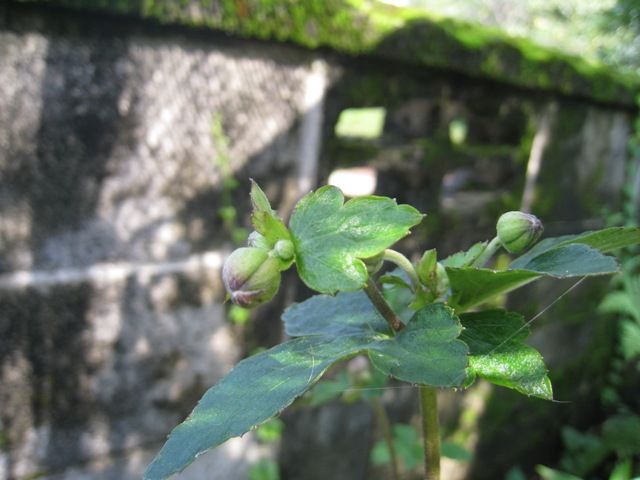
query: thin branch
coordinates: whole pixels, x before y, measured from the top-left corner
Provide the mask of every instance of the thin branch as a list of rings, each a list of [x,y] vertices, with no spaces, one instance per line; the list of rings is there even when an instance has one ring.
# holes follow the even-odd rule
[[[437,391],[434,387],[420,386],[420,401],[422,421],[423,446],[425,458],[425,480],[440,480],[440,459],[441,455],[440,448],[439,423],[437,405]]]
[[[369,278],[364,288],[365,292],[375,307],[386,320],[395,333],[405,327],[404,323],[400,319],[393,311],[380,292],[371,278]]]

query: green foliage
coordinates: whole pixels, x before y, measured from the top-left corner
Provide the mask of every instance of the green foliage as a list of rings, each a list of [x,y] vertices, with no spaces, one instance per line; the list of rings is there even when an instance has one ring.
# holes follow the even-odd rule
[[[280,439],[282,435],[284,428],[284,422],[278,418],[276,417],[270,419],[266,422],[259,426],[256,430],[256,435],[259,440],[265,443],[271,443],[276,441]]]
[[[552,387],[541,355],[533,348],[522,342],[530,333],[521,315],[501,310],[487,310],[487,311],[467,313],[460,316],[464,330],[460,338],[468,345],[470,350],[469,369],[469,385],[478,376],[499,385],[514,389],[524,394],[549,399],[553,398]]]
[[[480,12],[486,10],[474,0],[472,8],[464,10],[471,14],[470,22],[446,18],[413,8],[395,8],[381,3],[362,0],[246,0],[240,1],[194,0],[48,0],[52,4],[87,9],[98,9],[150,18],[160,22],[211,28],[246,37],[293,42],[308,48],[329,47],[345,54],[375,56],[416,65],[444,68],[474,76],[483,76],[521,87],[558,91],[573,95],[587,96],[603,101],[631,105],[638,82],[636,77],[620,74],[595,62],[581,58],[586,50],[582,44],[576,57],[556,49],[556,45],[568,45],[572,38],[603,38],[592,29],[584,35],[585,25],[547,49],[525,38],[515,38],[498,29],[477,24]],[[620,45],[637,45],[637,32],[632,29],[626,42]],[[535,40],[545,41],[548,37],[546,24]],[[573,0],[573,6],[592,3]],[[634,59],[639,55],[628,54],[625,58]]]
[[[280,476],[278,464],[272,460],[262,460],[251,466],[249,473],[249,480],[280,480]]]
[[[414,426],[403,424],[395,424],[392,429],[393,439],[393,444],[402,466],[405,471],[412,470],[419,466],[423,462],[422,440]],[[470,461],[472,456],[468,451],[456,443],[447,441],[443,441],[441,444],[443,456],[454,460],[463,461]],[[374,446],[371,452],[371,460],[372,464],[377,466],[389,464],[391,460],[388,446],[384,440],[379,440]]]
[[[375,256],[388,247],[409,233],[409,228],[418,224],[424,218],[417,210],[407,205],[397,205],[394,200],[382,197],[370,196],[356,198],[344,203],[344,197],[341,191],[335,187],[325,186],[303,197],[297,204],[290,221],[290,227],[296,253],[296,265],[301,279],[311,288],[322,293],[334,293],[338,291],[354,291],[364,287],[368,277],[367,269],[361,259]]]
[[[423,453],[421,443],[416,428],[410,425],[400,424],[393,425],[393,444],[402,466],[406,470],[411,470],[417,467],[421,462]],[[391,460],[388,446],[383,440],[379,440],[374,446],[371,452],[371,463],[376,466],[388,464]]]
[[[368,108],[360,108],[346,109],[341,112],[335,127],[336,136],[341,137],[351,137],[373,139],[380,137],[383,129],[386,112],[385,108],[379,107],[372,107]]]
[[[561,278],[616,273],[617,262],[605,252],[640,241],[638,228],[612,229],[543,241],[511,264],[507,271],[478,268],[500,245],[500,238],[475,244],[469,251],[456,254],[438,264],[435,250],[426,252],[416,266],[398,252],[385,249],[409,233],[409,229],[424,217],[415,209],[385,197],[366,196],[345,202],[342,193],[334,187],[323,187],[299,200],[288,227],[277,217],[263,191],[254,182],[251,193],[255,231],[250,238],[250,247],[236,250],[225,263],[225,284],[230,290],[247,289],[253,305],[263,301],[262,283],[247,281],[237,287],[233,285],[239,274],[233,268],[236,255],[257,251],[265,262],[281,262],[274,267],[277,276],[295,262],[300,277],[308,286],[321,293],[287,309],[282,316],[287,334],[293,339],[241,361],[222,381],[209,389],[188,418],[175,429],[145,474],[145,479],[160,479],[182,470],[200,454],[234,436],[241,435],[269,420],[314,386],[330,366],[358,355],[367,355],[377,374],[366,381],[382,385],[386,377],[425,387],[468,387],[477,376],[528,395],[552,399],[552,388],[540,353],[523,342],[530,332],[520,314],[493,309],[468,312],[470,308],[544,276]],[[629,454],[622,444],[637,441],[634,421],[627,417],[605,426],[604,449]],[[316,405],[337,397],[356,380],[340,374],[333,380],[322,384],[310,393],[311,403]],[[380,277],[383,293],[378,290],[363,260],[380,255],[402,268]],[[412,452],[403,458],[408,467],[415,460],[408,431],[397,427],[398,449]],[[282,424],[272,420],[258,430],[258,438],[274,440],[280,435]],[[607,431],[625,431],[624,441],[617,441]],[[462,451],[451,446],[448,453],[464,459]],[[239,303],[247,299],[232,295],[232,300]],[[294,252],[277,246],[293,246]]]

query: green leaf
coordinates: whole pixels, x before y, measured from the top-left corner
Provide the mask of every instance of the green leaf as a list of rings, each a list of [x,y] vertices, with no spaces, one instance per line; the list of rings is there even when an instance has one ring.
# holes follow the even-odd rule
[[[252,223],[256,231],[263,235],[271,248],[280,240],[290,240],[290,233],[282,221],[271,207],[268,199],[265,194],[255,181],[251,180],[251,191],[250,195],[253,207],[253,211],[251,217]]]
[[[595,249],[583,244],[569,244],[549,250],[533,258],[520,267],[520,270],[527,270],[558,278],[565,278],[579,276],[585,276],[616,273],[620,270],[618,264],[615,258],[604,255]]]
[[[394,424],[392,433],[393,437],[392,441],[398,458],[405,469],[410,470],[416,467],[422,460],[424,455],[421,442],[419,438],[415,427],[411,425],[401,424]],[[374,465],[382,465],[391,463],[391,458],[388,446],[385,440],[381,439],[374,446],[371,453],[371,460]]]
[[[300,338],[279,345],[271,349],[241,361],[229,374],[207,392],[187,419],[173,430],[163,448],[146,470],[144,478],[150,480],[164,479],[184,469],[199,455],[232,437],[241,435],[264,422],[281,411],[312,386],[332,364],[356,354],[363,349],[369,339],[352,336],[328,340],[321,337]]]
[[[264,459],[259,461],[250,467],[248,474],[248,480],[280,480],[280,476],[278,463],[273,460],[269,459]]]
[[[458,310],[464,311],[496,295],[508,292],[521,287],[541,277],[541,273],[521,270],[497,271],[486,269],[480,269],[472,267],[456,268],[446,267],[452,293],[448,302]]]
[[[548,467],[539,464],[536,468],[536,472],[540,475],[543,480],[582,480],[581,478],[561,471],[552,469]]]
[[[323,335],[340,338],[351,335],[369,339],[363,350],[368,352],[373,365],[382,372],[403,381],[434,386],[460,386],[466,375],[467,359],[467,346],[457,339],[461,331],[461,326],[452,309],[442,304],[430,305],[415,313],[405,328],[392,337],[387,325],[362,292],[339,294],[335,297],[318,295],[288,309],[283,316],[288,335]]]
[[[256,430],[256,435],[258,439],[262,442],[267,443],[272,443],[280,439],[285,426],[283,421],[277,417],[273,417],[264,423],[259,426]]]
[[[540,354],[533,348],[522,342],[530,334],[521,315],[503,310],[489,310],[485,311],[469,313],[459,316],[464,328],[461,338],[470,348],[469,371],[469,381],[472,382],[477,375],[499,385],[514,389],[524,394],[549,399],[553,398],[551,383],[547,375],[547,369]]]
[[[470,461],[473,457],[471,453],[462,446],[456,443],[445,441],[441,443],[441,448],[442,456],[451,459],[465,462]]]
[[[294,336],[324,335],[336,337],[347,335],[363,335],[390,334],[390,328],[385,320],[375,308],[364,292],[341,292],[334,297],[325,295],[316,295],[299,304],[295,304],[286,309],[282,317],[287,335]]]
[[[332,294],[338,291],[354,291],[364,287],[368,277],[367,270],[361,259],[373,257],[409,233],[409,228],[419,223],[423,216],[410,205],[397,205],[395,201],[387,197],[367,196],[352,199],[345,203],[342,192],[334,186],[325,186],[303,197],[297,204],[290,221],[291,236],[295,247],[297,268],[301,278],[307,286],[322,293]]]
[[[571,235],[549,238],[543,240],[536,245],[528,252],[513,261],[510,266],[511,269],[521,269],[529,262],[536,257],[552,249],[573,244],[583,244],[591,247],[603,253],[640,243],[640,228],[630,227],[613,227],[598,231],[588,232],[577,235]]]
[[[404,329],[395,336],[369,345],[369,356],[374,366],[384,373],[406,382],[442,387],[460,386],[466,375],[465,370],[467,366],[467,346],[457,338],[461,331],[461,324],[452,309],[440,303],[428,306],[418,311]]]
[[[617,453],[621,457],[632,456],[640,453],[640,416],[632,414],[619,414],[608,419],[603,425],[603,439],[606,446]]]
[[[547,250],[524,262],[512,263],[509,270],[499,271],[469,267],[458,268],[446,267],[452,293],[449,301],[458,311],[463,311],[492,297],[519,288],[544,275],[559,278],[611,274],[619,271],[618,263],[615,258],[604,255],[597,250],[586,245],[577,243],[564,245]]]
[[[633,467],[631,458],[627,458],[623,460],[618,460],[614,468],[609,477],[609,480],[630,480],[632,477],[632,467]]]
[[[416,309],[411,308],[414,300],[414,293],[410,285],[410,281],[407,274],[401,269],[397,268],[388,274],[380,278],[382,285],[382,292],[384,297],[398,317],[405,323],[409,322],[413,316]]]
[[[469,266],[484,252],[488,242],[485,241],[479,242],[473,245],[469,250],[456,253],[448,257],[441,262],[443,266],[448,267],[457,267],[457,268]]]

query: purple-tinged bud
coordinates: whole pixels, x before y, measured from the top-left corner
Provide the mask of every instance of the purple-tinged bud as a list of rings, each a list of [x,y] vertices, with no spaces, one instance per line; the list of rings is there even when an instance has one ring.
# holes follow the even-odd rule
[[[516,211],[512,211],[504,214],[500,217],[497,223],[497,235],[505,249],[511,253],[519,253],[525,251],[536,243],[540,237],[543,231],[543,226],[541,221],[534,215]]]
[[[245,308],[252,308],[271,299],[278,292],[281,276],[279,269],[279,260],[271,256],[263,249],[252,247],[245,247],[235,250],[227,259],[223,267],[223,281],[233,303]]]

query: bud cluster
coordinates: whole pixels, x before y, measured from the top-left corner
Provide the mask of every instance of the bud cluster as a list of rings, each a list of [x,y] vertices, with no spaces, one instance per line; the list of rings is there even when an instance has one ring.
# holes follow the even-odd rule
[[[224,264],[222,273],[224,284],[233,303],[245,308],[253,308],[272,299],[280,288],[282,263],[294,259],[294,250],[292,242],[288,240],[278,240],[271,249],[265,238],[260,233],[253,231],[248,239],[248,246],[236,249],[227,259]]]

